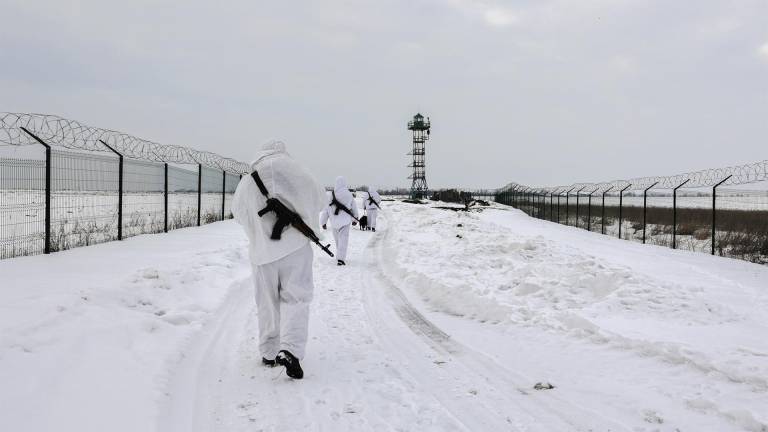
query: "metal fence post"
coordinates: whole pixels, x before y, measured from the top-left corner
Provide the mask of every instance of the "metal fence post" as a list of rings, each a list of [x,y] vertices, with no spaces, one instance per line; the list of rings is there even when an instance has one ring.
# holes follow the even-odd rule
[[[566,223],[565,223],[568,227],[569,223],[569,195],[575,188],[574,186],[573,188],[566,192]]]
[[[613,189],[613,186],[612,186],[602,192],[602,198],[601,217],[602,221],[601,224],[601,234],[605,235],[605,197],[608,192]]]
[[[646,223],[647,203],[647,194],[648,190],[649,190],[658,184],[658,182],[656,182],[644,190],[643,201],[643,228],[642,243],[645,244],[646,242]]]
[[[575,219],[576,217],[575,225],[578,229],[579,225],[579,209],[580,197],[580,193],[583,188],[579,189],[576,193],[576,206]]]
[[[46,162],[45,201],[45,237],[44,254],[50,254],[51,229],[51,206],[52,184],[52,151],[49,145],[45,144],[46,148]]]
[[[202,178],[202,173],[203,169],[202,164],[198,164],[198,186],[197,209],[197,226],[201,226],[201,198]]]
[[[168,163],[164,163],[164,232],[167,233],[168,231],[168,183],[169,185],[168,178],[168,171],[169,173]]]
[[[591,233],[591,203],[592,195],[600,188],[595,189],[589,193],[588,198],[588,219],[587,228]]]
[[[529,192],[529,203],[531,215],[532,217],[536,217],[535,196],[535,192],[532,188]]]
[[[99,138],[99,142],[100,142],[111,151],[117,155],[119,159],[118,176],[118,241],[121,241],[123,238],[122,234],[123,222],[123,186],[124,164],[124,160],[123,155],[110,146],[105,142]]]
[[[579,209],[580,193],[582,190],[586,188],[586,186],[584,186],[576,192],[576,223],[575,225],[578,229],[579,225]]]
[[[540,219],[545,220],[546,218],[545,194],[542,193],[542,191],[539,191],[538,196],[538,207],[539,209]]]
[[[530,190],[527,189],[525,192],[525,208],[529,210],[525,213],[528,213],[529,215],[533,215],[532,214],[530,203]]]
[[[630,184],[620,191],[619,213],[619,223],[618,234],[618,238],[621,239],[622,223],[623,198],[623,194],[625,190],[632,186]]]
[[[524,205],[526,209],[526,213],[530,215],[531,215],[530,208],[530,193],[528,189],[526,189],[526,191],[524,193]]]
[[[527,207],[527,192],[528,188],[526,187],[521,190],[520,199],[521,199],[520,208],[524,213],[528,214]]]
[[[557,222],[559,225],[560,221],[560,204],[561,192],[558,192],[557,198]]]
[[[223,221],[225,217],[225,210],[226,188],[226,171],[222,170],[223,175],[222,182],[222,197],[221,216],[221,220]]]
[[[729,175],[717,184],[713,186],[712,195],[712,226],[711,249],[711,254],[714,255],[716,247],[716,189],[732,177],[732,175]]]
[[[550,194],[550,219],[548,220],[553,221],[554,219],[554,198],[553,200],[554,195],[554,191],[551,191]]]
[[[672,245],[672,249],[676,249],[676,231],[677,226],[676,222],[677,218],[676,195],[679,188],[683,186],[691,180],[687,178],[687,180],[679,185],[673,189],[673,222]]]
[[[51,146],[24,127],[19,128],[32,137],[37,142],[45,147],[46,160],[45,165],[46,178],[45,183],[45,195],[44,238],[44,254],[50,254],[51,222],[51,177],[52,153]]]

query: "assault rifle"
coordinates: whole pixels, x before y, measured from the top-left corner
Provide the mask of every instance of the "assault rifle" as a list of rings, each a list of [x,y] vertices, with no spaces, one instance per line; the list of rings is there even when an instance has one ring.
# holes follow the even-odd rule
[[[368,199],[370,204],[374,204],[377,208],[381,209],[381,208],[378,202],[371,196],[370,191],[369,193],[369,197]]]
[[[337,206],[335,211],[334,214],[338,215],[340,210],[343,211],[353,218],[356,222],[360,222],[358,218],[354,216],[350,209],[345,206],[336,199],[334,190],[333,192],[332,190],[332,198],[331,205]]]
[[[314,232],[301,218],[298,214],[287,207],[278,198],[270,198],[267,189],[255,170],[250,174],[261,192],[267,199],[267,206],[258,212],[259,218],[270,212],[274,212],[277,218],[270,237],[273,240],[280,240],[283,231],[286,227],[291,226],[295,228],[302,234],[319,247],[330,256],[334,258],[334,254],[330,250],[330,244],[325,246],[321,243],[319,238]]]

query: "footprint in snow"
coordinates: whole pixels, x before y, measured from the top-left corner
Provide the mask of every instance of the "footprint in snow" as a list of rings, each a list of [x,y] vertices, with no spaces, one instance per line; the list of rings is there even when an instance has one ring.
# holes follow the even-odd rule
[[[160,277],[159,273],[157,269],[149,268],[150,269],[145,269],[142,273],[142,277],[145,279],[159,279]]]
[[[664,423],[664,419],[657,414],[658,413],[652,410],[648,409],[643,411],[644,419],[645,422],[653,424],[662,424]]]

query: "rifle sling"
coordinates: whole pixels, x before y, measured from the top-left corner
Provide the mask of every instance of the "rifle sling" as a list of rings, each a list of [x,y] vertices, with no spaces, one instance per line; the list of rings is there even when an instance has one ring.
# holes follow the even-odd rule
[[[332,191],[332,198],[331,205],[334,205],[336,208],[334,212],[335,215],[338,215],[341,209],[341,207],[340,209],[341,203],[337,201],[337,200],[335,196],[335,191]]]
[[[258,187],[260,191],[264,196],[268,198],[269,196],[268,190],[266,188],[257,171],[255,169],[251,174],[251,176],[254,180]]]

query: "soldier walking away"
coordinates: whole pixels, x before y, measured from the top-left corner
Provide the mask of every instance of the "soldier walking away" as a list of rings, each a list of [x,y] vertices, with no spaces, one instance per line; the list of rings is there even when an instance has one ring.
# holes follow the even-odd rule
[[[375,187],[369,184],[368,190],[367,197],[364,197],[362,202],[363,208],[367,213],[368,221],[368,228],[374,232],[376,231],[376,224],[378,212],[381,208],[381,198]]]
[[[355,226],[358,221],[359,215],[356,203],[354,197],[348,188],[347,183],[344,177],[340,176],[336,178],[335,186],[331,194],[328,204],[322,212],[320,216],[320,223],[324,229],[327,229],[327,224],[330,220],[332,230],[336,245],[336,249],[337,265],[341,266],[346,265],[346,261],[347,248],[350,230],[350,225]]]
[[[313,255],[310,240],[319,244],[317,237],[317,215],[325,203],[322,189],[307,170],[296,162],[286,151],[284,142],[274,141],[265,144],[251,166],[252,174],[242,178],[236,190],[232,205],[233,216],[243,228],[249,240],[249,248],[258,314],[259,344],[263,364],[267,366],[284,365],[288,377],[300,379],[304,376],[299,362],[304,358],[308,332],[309,306],[313,296],[314,285],[312,269]]]

